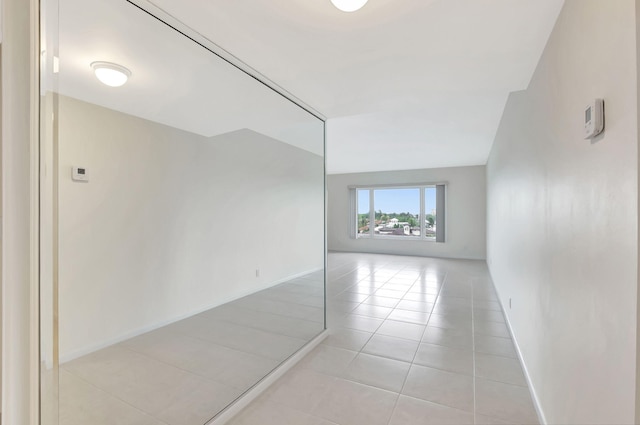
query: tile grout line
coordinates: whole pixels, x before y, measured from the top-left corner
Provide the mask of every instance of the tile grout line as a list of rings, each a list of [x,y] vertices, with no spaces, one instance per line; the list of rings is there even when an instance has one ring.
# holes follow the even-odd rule
[[[405,376],[401,387],[397,394],[393,409],[391,410],[391,414],[387,422],[387,425],[390,425],[392,419],[394,414],[395,414],[398,404],[400,398],[402,394],[402,390],[403,390],[407,380],[413,364],[413,360],[415,360],[415,357],[419,348],[420,341],[419,340],[418,345],[411,362],[409,364],[409,369],[407,372],[406,376]],[[393,311],[395,311],[397,307],[394,307]],[[408,292],[408,289],[406,293],[405,291],[405,296]],[[424,329],[422,334],[423,336],[424,334]],[[403,297],[402,301],[404,299],[404,295]],[[426,329],[426,324],[425,326],[425,331]],[[416,281],[418,280],[417,278]],[[415,281],[414,284],[415,286]],[[421,338],[422,340],[422,335]]]
[[[382,321],[378,327],[371,333],[371,335],[357,352],[356,356],[351,360],[349,362],[345,368],[345,372],[351,365],[360,354],[369,354],[362,351],[375,335],[382,325],[387,319],[390,314],[397,308],[393,307],[392,311],[387,316],[387,318],[382,319]],[[409,371],[408,371],[403,383],[403,385],[398,393],[394,404],[394,408],[391,410],[391,414],[386,424],[389,425],[390,422],[396,409],[397,404],[401,394],[402,389],[406,380],[408,376]],[[366,298],[361,302],[359,302],[357,306],[347,314],[353,314],[353,311],[363,304],[365,300],[374,295],[376,291],[381,288],[377,288],[373,294],[369,294],[367,298]],[[378,387],[360,382],[352,381],[353,382],[373,388],[380,389],[386,391],[393,392],[391,391],[382,389]],[[363,278],[354,284],[350,286],[346,289],[340,292],[341,293],[346,292],[348,288],[351,288],[357,285],[358,283],[367,278]],[[386,281],[385,280],[385,284],[391,279],[394,275]],[[405,295],[408,293],[409,289],[405,291]],[[350,380],[345,377],[340,379]],[[417,349],[415,354],[414,352],[414,358],[417,353]],[[350,329],[346,328],[342,327],[344,329]],[[413,360],[410,364],[413,364]],[[396,360],[395,358],[391,360]],[[383,358],[385,357],[379,356]],[[363,316],[366,317],[368,316]],[[426,325],[425,328],[426,330]],[[356,330],[358,329],[353,329]]]
[[[371,332],[370,331],[371,335],[357,352],[356,356],[350,361],[349,362],[346,367],[345,370],[354,362],[358,355],[362,353],[362,349],[366,346],[373,337],[375,333],[379,328],[382,324],[380,324],[376,329],[375,331]],[[346,289],[340,292],[339,294],[343,293],[347,291],[347,289],[351,288],[355,286],[361,281],[365,279],[366,277],[362,279],[361,279],[354,284],[350,286]],[[358,305],[353,309],[349,312],[348,311],[347,315],[352,314],[353,310],[354,310],[360,306],[365,301],[363,300],[362,302],[358,303]],[[338,327],[340,328],[345,329],[349,329],[351,328],[347,328],[340,326]],[[329,330],[330,328],[328,325],[327,329]],[[351,329],[353,330],[358,330],[356,329]],[[366,300],[368,297],[364,299]],[[364,332],[366,331],[361,331]]]
[[[418,342],[418,346],[411,362],[410,361],[410,366],[404,379],[397,398],[393,409],[387,425],[391,425],[391,420],[397,408],[399,400],[401,396],[407,381],[410,373],[415,361],[415,359],[422,343],[422,339],[427,329],[428,324],[430,320],[433,309],[437,303],[440,296],[440,294],[446,283],[446,273],[443,282],[438,291],[434,305],[429,313],[429,319],[428,319],[419,341]]]

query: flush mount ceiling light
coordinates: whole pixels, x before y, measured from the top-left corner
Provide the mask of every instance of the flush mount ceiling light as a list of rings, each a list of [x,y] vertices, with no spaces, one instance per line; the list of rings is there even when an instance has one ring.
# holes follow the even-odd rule
[[[97,61],[99,62],[92,62],[90,65],[94,71],[97,78],[104,84],[113,87],[123,86],[131,75],[131,71],[120,65],[108,62]]]
[[[331,0],[334,6],[340,10],[346,12],[353,12],[358,10],[366,4],[368,0]]]

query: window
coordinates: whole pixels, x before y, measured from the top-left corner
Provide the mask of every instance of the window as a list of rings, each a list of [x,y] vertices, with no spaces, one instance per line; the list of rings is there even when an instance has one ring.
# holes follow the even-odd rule
[[[387,187],[350,187],[351,207],[350,217],[352,238],[391,238],[435,241],[444,243],[444,185],[432,185]]]

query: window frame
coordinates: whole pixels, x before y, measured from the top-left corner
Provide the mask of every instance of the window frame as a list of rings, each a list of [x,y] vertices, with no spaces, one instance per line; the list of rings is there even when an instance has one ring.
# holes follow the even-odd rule
[[[366,240],[378,239],[385,240],[410,240],[423,242],[446,243],[446,230],[447,198],[447,183],[441,182],[434,183],[406,184],[378,185],[358,185],[348,186],[351,206],[350,211],[349,226],[351,238],[357,240],[361,239]],[[420,198],[420,211],[419,215],[420,229],[420,235],[410,237],[398,235],[385,235],[375,234],[375,225],[371,225],[371,217],[375,224],[375,219],[374,190],[383,190],[385,189],[418,189]],[[437,226],[441,225],[442,229],[437,228],[435,238],[426,238],[426,226],[425,189],[436,188],[436,220]],[[369,190],[369,229],[368,233],[358,233],[359,225],[358,190]]]

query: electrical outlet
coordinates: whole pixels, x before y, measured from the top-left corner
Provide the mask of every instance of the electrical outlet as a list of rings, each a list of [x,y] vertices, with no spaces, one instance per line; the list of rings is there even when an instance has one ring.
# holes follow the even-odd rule
[[[260,270],[258,269],[255,270],[256,276],[256,278],[259,278],[260,276]]]

